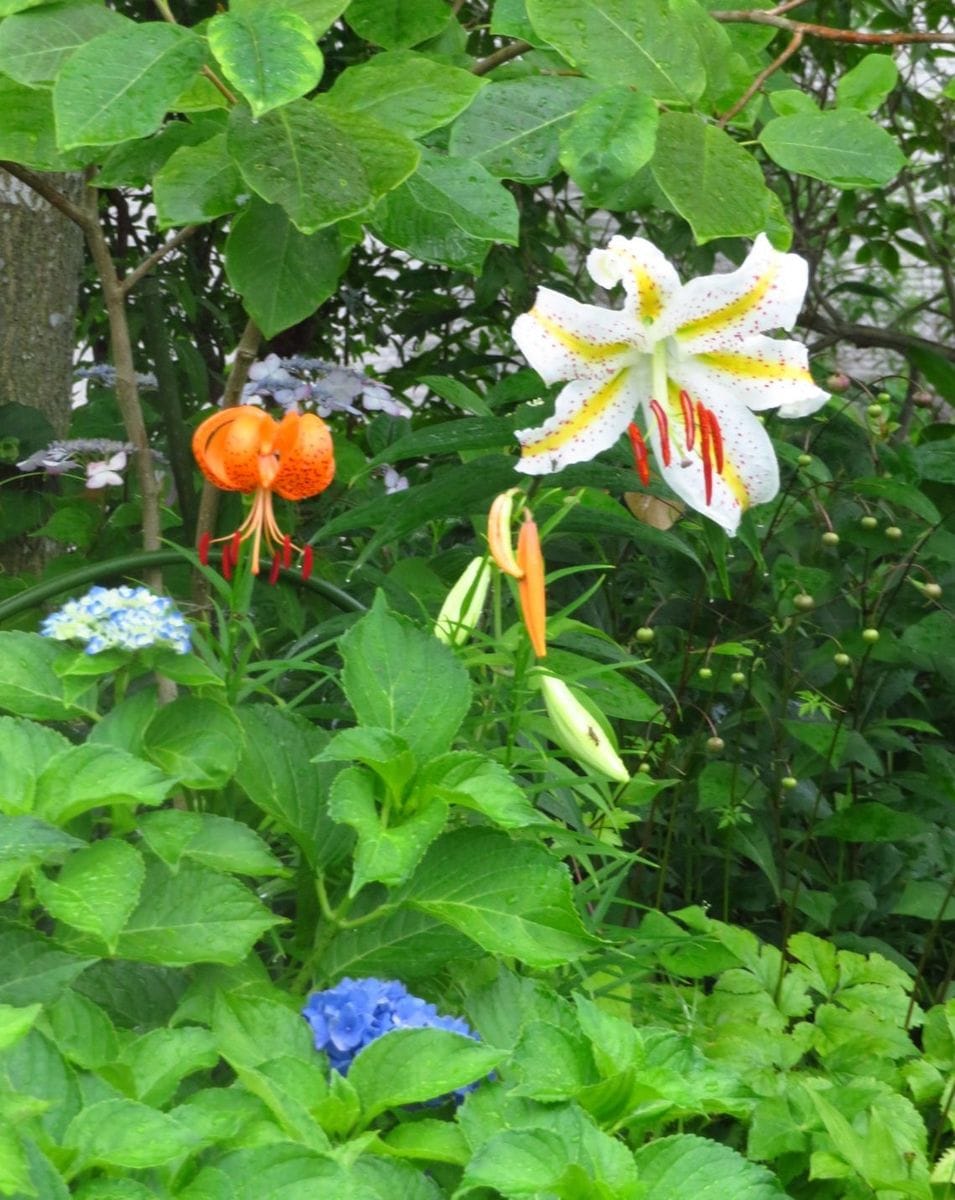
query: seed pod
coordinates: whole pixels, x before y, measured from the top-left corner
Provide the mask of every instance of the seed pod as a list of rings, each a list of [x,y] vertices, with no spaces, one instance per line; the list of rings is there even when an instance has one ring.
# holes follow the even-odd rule
[[[475,629],[484,608],[491,577],[490,564],[485,556],[473,558],[450,590],[435,621],[434,635],[447,645],[462,645]]]
[[[600,725],[562,680],[549,673],[541,673],[540,678],[542,692],[556,742],[582,765],[621,783],[629,781],[629,773]]]

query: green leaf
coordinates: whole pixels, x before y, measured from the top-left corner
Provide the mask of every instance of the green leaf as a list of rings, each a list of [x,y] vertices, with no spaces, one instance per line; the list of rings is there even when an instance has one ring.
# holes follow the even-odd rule
[[[361,37],[388,50],[400,49],[417,45],[442,33],[451,18],[450,10],[443,0],[352,0],[346,10],[346,19],[353,30]]]
[[[0,0],[0,17],[6,17],[11,14],[15,14],[34,7],[47,3],[47,0]]]
[[[634,1155],[641,1183],[646,1187],[645,1200],[697,1200],[701,1195],[732,1196],[734,1200],[786,1200],[786,1195],[776,1179],[765,1167],[748,1161],[731,1148],[718,1142],[689,1134],[680,1134],[656,1139],[638,1148]]]
[[[233,13],[254,15],[266,7],[294,13],[307,22],[314,36],[324,33],[338,18],[348,5],[348,0],[231,0],[229,8]]]
[[[532,183],[546,182],[560,170],[560,129],[583,103],[600,90],[597,84],[578,77],[535,76],[528,78],[492,83],[480,93],[451,128],[450,152],[453,156],[475,160],[495,176]]]
[[[49,1004],[96,960],[90,958],[82,958],[56,948],[50,939],[23,929],[7,925],[0,925],[0,1003],[23,1006],[35,1003]]]
[[[148,867],[141,900],[118,940],[118,956],[144,962],[174,966],[202,962],[215,962],[229,965],[241,962],[261,933],[281,921],[261,904],[250,890],[227,876],[197,865],[185,863],[175,875],[159,863]]]
[[[659,117],[657,107],[647,95],[622,87],[607,88],[586,102],[562,131],[560,139],[560,161],[563,168],[582,189],[588,201],[595,202],[605,189],[619,186],[633,177],[654,155]]]
[[[400,798],[415,772],[416,766],[414,758],[403,738],[398,737],[386,730],[371,726],[358,726],[335,734],[314,761],[323,762],[358,762],[370,767],[384,782],[392,794]]]
[[[360,724],[382,727],[403,738],[421,763],[448,749],[470,706],[471,688],[468,673],[455,653],[435,638],[389,613],[383,592],[378,591],[372,608],[341,638],[340,649],[344,663],[342,686]]]
[[[304,95],[316,87],[322,75],[324,64],[322,54],[315,43],[309,24],[304,18],[284,9],[260,6],[244,13],[224,12],[213,17],[207,27],[210,46],[222,68],[226,78],[247,100],[254,115],[258,116]]]
[[[585,75],[608,84],[621,84],[663,102],[691,103],[702,95],[707,80],[699,48],[691,26],[664,0],[643,0],[638,6],[627,0],[527,0],[527,13],[536,32]]]
[[[384,193],[397,186],[417,167],[419,149],[408,139],[363,116],[339,111],[321,98],[315,101],[297,100],[256,120],[244,106],[237,106],[230,115],[229,148],[249,186],[265,200],[282,206],[302,233],[309,234],[347,217],[363,214]]]
[[[32,88],[0,76],[0,157],[41,170],[53,170],[62,169],[70,164],[57,147],[51,95],[48,91]]]
[[[21,83],[35,84],[53,81],[66,59],[81,45],[105,32],[132,24],[129,20],[112,10],[94,4],[48,3],[38,12],[26,12],[10,17],[0,25],[0,72]]]
[[[878,108],[897,84],[900,72],[890,54],[869,54],[841,77],[836,84],[837,105],[841,108],[853,108],[867,114]]]
[[[63,751],[71,748],[67,739],[55,731],[30,721],[0,716],[0,811],[12,815],[31,812],[35,805],[36,782],[51,758]],[[18,834],[14,831],[14,840]]]
[[[955,920],[955,897],[951,894],[947,885],[929,880],[909,880],[905,885],[903,892],[891,909],[894,914],[914,917],[933,922],[938,919],[949,921]]]
[[[352,833],[333,823],[327,812],[327,796],[336,768],[311,761],[325,743],[325,734],[274,708],[263,704],[239,708],[240,721],[246,733],[246,741],[236,782],[255,805],[287,831],[299,846],[308,862],[316,869],[322,869],[342,855],[352,841]]]
[[[71,1122],[64,1136],[64,1148],[76,1151],[82,1163],[137,1169],[160,1166],[196,1149],[199,1141],[190,1130],[172,1118],[147,1105],[125,1099],[107,1099],[84,1108]]]
[[[0,1051],[5,1050],[26,1035],[32,1027],[42,1010],[42,1005],[37,1003],[22,1007],[5,1004],[0,1004]]]
[[[323,229],[309,236],[300,232],[290,220],[284,209],[253,197],[233,222],[225,246],[225,264],[229,282],[240,295],[247,310],[268,338],[308,317],[334,292],[347,261],[339,229]]]
[[[380,201],[373,216],[373,228],[383,240],[419,258],[478,272],[493,241],[517,245],[519,218],[516,202],[508,190],[476,161],[460,158],[449,158],[425,150],[416,173]]]
[[[407,904],[458,929],[490,953],[515,957],[533,967],[550,968],[572,961],[598,943],[585,930],[573,903],[568,869],[537,844],[512,841],[507,835],[490,830],[473,828],[447,833],[432,846],[401,898]]]
[[[506,1055],[504,1051],[489,1048],[462,1034],[439,1029],[398,1029],[373,1041],[357,1055],[349,1070],[349,1081],[360,1097],[364,1119],[369,1121],[387,1109],[407,1104],[421,1103],[443,1096],[478,1080],[492,1071]]]
[[[176,808],[142,815],[138,820],[139,829],[150,850],[174,870],[186,859],[222,872],[254,876],[270,876],[286,874],[285,868],[255,831],[244,823],[208,812],[186,812]]]
[[[95,808],[114,805],[153,806],[160,804],[174,785],[174,781],[163,774],[154,766],[122,751],[106,746],[88,744],[63,750],[51,760],[37,781],[35,804],[36,814],[52,824],[65,824],[79,815]]]
[[[938,441],[924,442],[915,448],[915,460],[921,478],[940,483],[955,484],[955,439],[947,439]],[[937,509],[934,516],[925,518],[931,521],[939,520]],[[955,385],[950,393],[955,399]],[[931,503],[925,499],[924,503]]]
[[[53,665],[68,653],[62,645],[34,634],[15,631],[0,631],[0,708],[14,712],[17,716],[43,720],[67,720],[94,714],[95,693],[85,683],[58,677]]]
[[[215,997],[212,1022],[212,1028],[220,1054],[236,1069],[254,1069],[271,1060],[287,1057],[297,1057],[306,1060],[314,1054],[314,1047],[309,1027],[296,1007],[266,997],[218,991]]]
[[[93,181],[97,187],[145,187],[152,184],[154,178],[175,151],[184,146],[198,145],[225,131],[226,113],[207,113],[198,115],[187,121],[181,120],[169,122],[152,137],[121,144],[105,153]]]
[[[349,1169],[326,1155],[306,1147],[285,1142],[239,1150],[223,1157],[217,1164],[219,1171],[225,1175],[233,1189],[228,1195],[228,1200],[260,1200],[264,1197],[274,1197],[278,1200],[312,1200],[316,1197],[345,1198],[353,1195]],[[213,1200],[212,1196],[199,1196],[194,1200]]]
[[[654,178],[678,213],[688,221],[698,244],[725,236],[751,236],[764,230],[768,222],[770,193],[756,160],[726,132],[692,114],[670,112],[661,115],[656,150],[651,166]]]
[[[212,1070],[219,1063],[219,1055],[212,1032],[198,1027],[186,1026],[179,1028],[162,1028],[149,1031],[125,1046],[118,1060],[117,1068],[127,1071],[132,1084],[134,1098],[155,1107],[163,1106],[171,1100],[183,1079],[200,1071]]]
[[[175,151],[154,177],[154,194],[159,226],[163,228],[180,225],[200,224],[231,212],[237,207],[237,197],[242,187],[239,171],[228,152],[225,134],[220,134],[194,146],[184,146]]]
[[[861,802],[827,817],[816,825],[816,832],[821,836],[833,837],[840,841],[861,843],[894,842],[925,834],[931,828],[926,822],[912,813],[897,811],[877,802]]]
[[[400,1196],[402,1200],[442,1200],[443,1193],[430,1175],[426,1175],[406,1163],[372,1155],[364,1155],[356,1161],[350,1170],[357,1186],[364,1189],[369,1200],[392,1200]]]
[[[56,79],[53,94],[59,144],[63,148],[106,145],[149,136],[159,127],[167,111],[203,65],[205,54],[203,41],[187,28],[162,22],[129,25],[103,34],[83,44],[68,59]]]
[[[211,700],[188,696],[181,696],[157,710],[143,734],[143,752],[167,773],[191,789],[214,790],[223,787],[235,774],[242,751],[243,734],[239,723],[230,708]]]
[[[524,790],[500,763],[476,753],[461,751],[443,755],[430,761],[415,780],[415,796],[436,796],[447,803],[451,803],[482,813],[495,824],[504,829],[540,824],[547,819],[529,802]]]
[[[454,397],[461,406],[469,404],[475,408],[482,407],[488,414],[487,419],[464,419],[450,420],[413,430],[391,443],[368,464],[369,468],[385,463],[393,463],[417,458],[477,449],[501,448],[506,446],[514,439],[510,422],[501,418],[491,417],[487,408],[476,394],[445,386],[450,380],[430,376],[420,380],[440,395],[446,394],[444,398]]]
[[[346,68],[337,78],[329,93],[330,99],[341,109],[362,113],[375,119],[383,125],[415,138],[447,124],[467,108],[487,81],[467,71],[407,50],[397,50],[378,54],[365,62]]]
[[[68,989],[45,1011],[59,1051],[70,1061],[84,1069],[97,1069],[115,1060],[119,1054],[119,1041],[115,1027],[104,1010],[75,989]]]
[[[403,908],[390,913],[381,920],[353,929],[346,929],[338,934],[323,957],[323,968],[330,977],[376,975],[382,977],[397,975],[406,980],[426,978],[445,968],[450,961],[478,958],[480,953],[473,941],[423,912]]]
[[[115,950],[119,932],[138,902],[145,871],[142,857],[133,846],[114,838],[97,841],[72,854],[61,869],[55,882],[40,874],[34,881],[37,898],[53,918],[73,928],[93,935],[105,944],[111,953]]]
[[[816,113],[804,113],[774,119],[767,123],[759,135],[759,141],[772,159],[785,169],[845,188],[883,186],[891,181],[906,163],[905,156],[889,133],[856,109],[848,108]]]

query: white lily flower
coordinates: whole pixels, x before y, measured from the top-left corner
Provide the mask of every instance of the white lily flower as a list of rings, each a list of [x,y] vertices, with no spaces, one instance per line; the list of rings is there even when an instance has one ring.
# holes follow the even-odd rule
[[[534,308],[517,319],[512,332],[523,354],[547,383],[570,380],[557,397],[554,415],[540,427],[516,431],[523,450],[518,469],[527,474],[545,474],[591,458],[613,445],[642,409],[658,464],[669,486],[688,504],[735,534],[743,510],[774,498],[779,488],[778,466],[770,440],[753,411],[776,407],[784,417],[800,417],[816,411],[829,397],[811,379],[806,348],[795,341],[771,338],[762,331],[792,328],[801,307],[808,281],[808,265],[800,256],[776,251],[761,234],[743,264],[731,273],[702,277],[682,285],[671,263],[646,239],[613,237],[608,248],[590,251],[586,264],[593,280],[607,289],[622,281],[628,297],[622,310],[608,310],[574,300],[548,288],[540,288]],[[646,473],[642,437],[635,426],[631,429],[640,475]]]
[[[127,466],[127,456],[124,451],[120,451],[105,461],[97,461],[88,463],[86,467],[86,489],[96,489],[108,486],[122,486],[123,478],[120,472]]]

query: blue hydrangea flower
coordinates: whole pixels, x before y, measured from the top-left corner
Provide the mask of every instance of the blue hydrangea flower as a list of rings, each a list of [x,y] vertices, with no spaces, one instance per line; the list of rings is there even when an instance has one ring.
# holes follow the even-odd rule
[[[335,987],[311,994],[302,1012],[311,1027],[316,1048],[326,1054],[332,1067],[345,1076],[355,1057],[364,1047],[393,1030],[412,1028],[434,1028],[447,1030],[477,1040],[478,1036],[462,1019],[439,1014],[434,1005],[409,993],[401,983],[370,978],[360,979],[343,978]],[[476,1084],[455,1093],[458,1099]]]
[[[191,650],[189,625],[168,597],[156,595],[143,587],[135,588],[124,586],[108,589],[95,585],[84,597],[69,601],[43,621],[40,631],[43,636],[62,641],[77,640],[84,642],[86,653],[95,654],[108,649],[134,651],[151,647],[167,647],[182,655]]]

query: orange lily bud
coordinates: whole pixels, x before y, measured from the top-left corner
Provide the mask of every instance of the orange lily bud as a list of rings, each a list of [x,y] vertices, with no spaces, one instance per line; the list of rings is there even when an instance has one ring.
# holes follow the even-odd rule
[[[518,583],[519,598],[525,625],[536,656],[540,658],[546,656],[546,603],[544,563],[537,526],[526,509],[525,515],[518,537],[517,564],[522,573]]]

